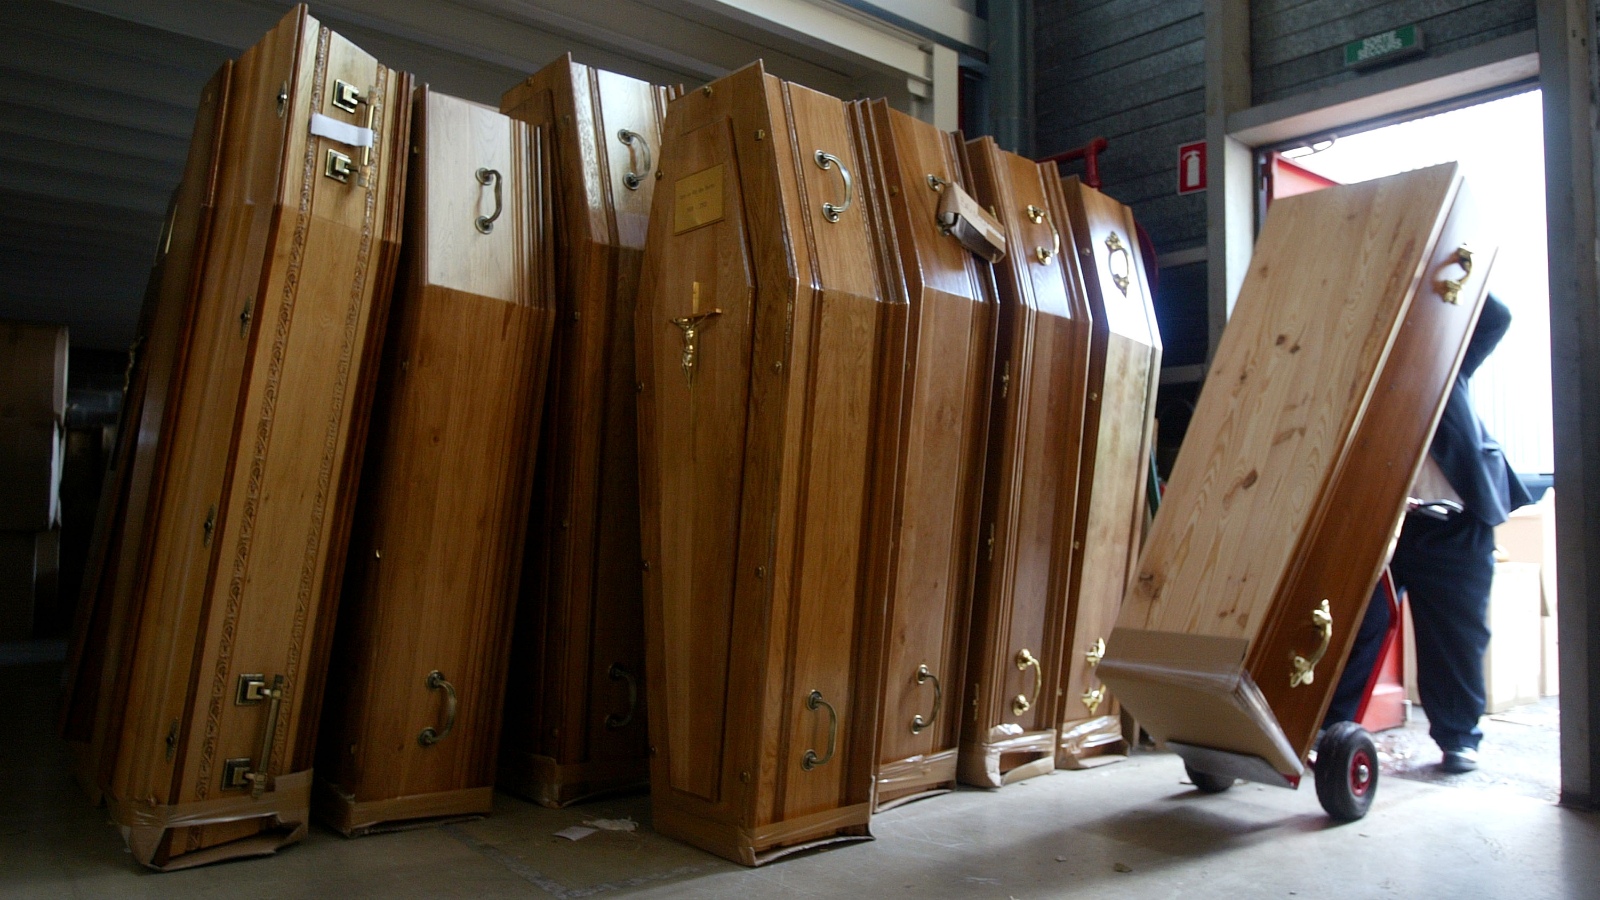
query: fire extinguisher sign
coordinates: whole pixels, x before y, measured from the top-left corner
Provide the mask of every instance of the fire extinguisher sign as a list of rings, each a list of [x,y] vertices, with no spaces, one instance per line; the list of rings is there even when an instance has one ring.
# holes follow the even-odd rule
[[[1182,195],[1206,191],[1206,142],[1201,140],[1180,145],[1178,149],[1177,194]]]

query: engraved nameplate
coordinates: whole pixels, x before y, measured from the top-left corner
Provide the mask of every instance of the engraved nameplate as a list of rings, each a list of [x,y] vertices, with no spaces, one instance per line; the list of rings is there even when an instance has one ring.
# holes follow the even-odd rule
[[[720,164],[678,179],[675,184],[674,234],[680,234],[722,220],[724,216],[724,180],[725,164]]]

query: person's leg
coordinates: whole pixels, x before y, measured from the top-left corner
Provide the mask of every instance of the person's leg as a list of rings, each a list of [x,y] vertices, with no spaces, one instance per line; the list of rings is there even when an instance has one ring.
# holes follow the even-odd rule
[[[1325,729],[1338,722],[1354,720],[1382,648],[1383,641],[1390,619],[1389,599],[1380,582],[1374,590],[1322,725]]]
[[[1418,691],[1430,722],[1430,734],[1443,751],[1476,750],[1483,735],[1477,725],[1487,703],[1482,659],[1488,643],[1487,608],[1493,576],[1493,528],[1470,516],[1456,514],[1447,523],[1414,518],[1406,523],[1391,566],[1407,591],[1415,627]]]

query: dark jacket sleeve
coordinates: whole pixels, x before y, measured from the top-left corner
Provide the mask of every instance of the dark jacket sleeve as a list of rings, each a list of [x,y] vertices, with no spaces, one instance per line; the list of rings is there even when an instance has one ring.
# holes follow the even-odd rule
[[[1520,480],[1505,459],[1500,444],[1489,435],[1470,404],[1468,385],[1470,378],[1494,350],[1509,328],[1511,315],[1504,303],[1491,295],[1486,300],[1430,447],[1430,454],[1462,499],[1465,512],[1492,526],[1503,523],[1511,511],[1532,501]]]

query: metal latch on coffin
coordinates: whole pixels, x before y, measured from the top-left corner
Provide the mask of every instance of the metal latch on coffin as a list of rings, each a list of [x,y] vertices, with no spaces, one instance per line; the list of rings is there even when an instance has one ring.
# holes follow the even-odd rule
[[[310,134],[314,137],[321,137],[362,151],[361,167],[365,167],[371,164],[371,154],[375,139],[373,128],[375,112],[371,89],[364,94],[353,85],[342,80],[336,80],[329,101],[334,108],[353,113],[361,103],[367,104],[367,115],[365,127],[341,121],[319,113],[312,113],[309,125]],[[326,154],[325,176],[347,184],[355,169],[352,156],[329,147]]]
[[[1006,255],[1006,239],[999,222],[958,185],[929,173],[927,180],[930,188],[941,194],[935,220],[943,232],[952,236],[968,250],[991,263],[1000,262]]]

